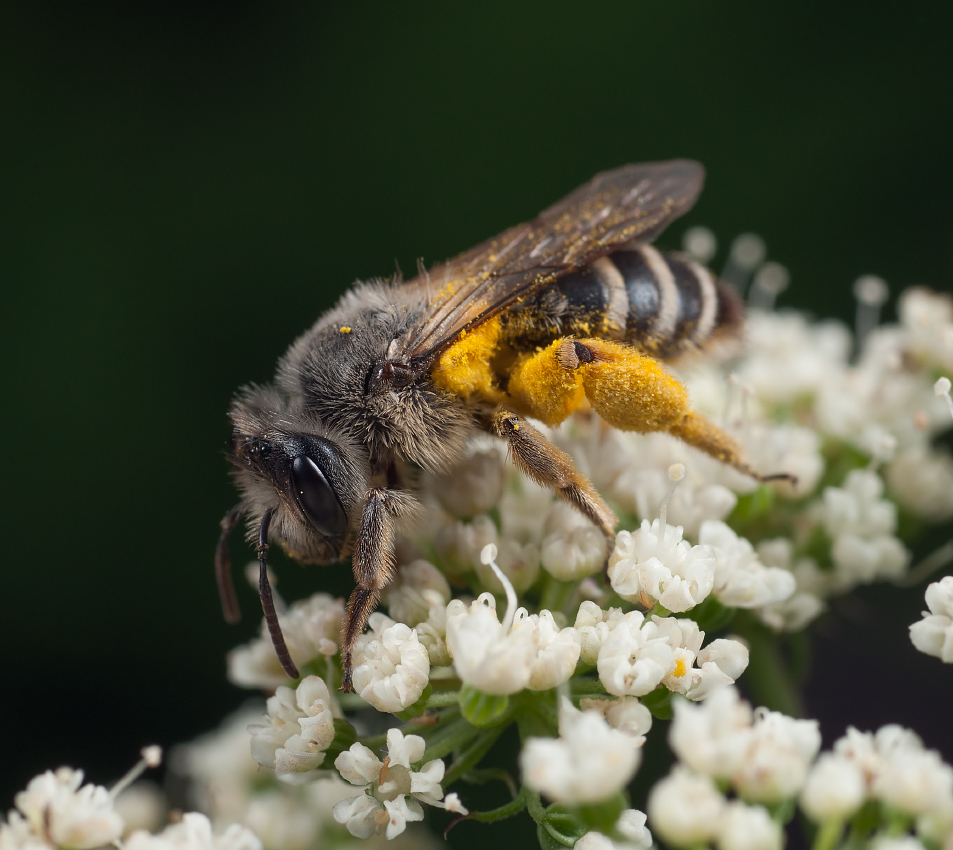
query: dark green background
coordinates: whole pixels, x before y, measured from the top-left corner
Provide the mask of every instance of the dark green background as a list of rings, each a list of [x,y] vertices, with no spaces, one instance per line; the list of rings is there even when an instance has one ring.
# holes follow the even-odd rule
[[[70,762],[104,783],[122,772],[145,742],[171,744],[212,726],[244,696],[224,681],[224,652],[251,633],[256,616],[236,630],[222,623],[210,567],[218,520],[235,499],[223,458],[230,395],[242,382],[267,380],[280,352],[352,281],[449,256],[536,212],[598,171],[632,161],[694,156],[708,167],[708,186],[690,222],[709,224],[723,240],[748,229],[765,236],[771,256],[791,268],[794,284],[783,301],[826,315],[851,316],[850,283],[860,273],[877,272],[897,288],[914,281],[949,289],[953,256],[952,10],[949,4],[711,2],[300,4],[5,4],[0,15],[0,152],[2,422],[3,614],[0,618],[3,760],[0,807],[39,770]],[[808,706],[833,736],[850,720],[865,728],[896,718],[923,728],[937,709],[928,690],[899,708],[883,694],[878,672],[901,665],[930,689],[953,672],[913,652],[903,634],[923,604],[921,591],[887,597],[897,621],[888,627],[862,605],[856,620],[875,627],[864,637],[849,618],[831,626]],[[279,567],[287,594],[348,585],[347,571]],[[926,732],[929,743],[953,754],[949,727]],[[845,651],[874,658],[866,669]]]

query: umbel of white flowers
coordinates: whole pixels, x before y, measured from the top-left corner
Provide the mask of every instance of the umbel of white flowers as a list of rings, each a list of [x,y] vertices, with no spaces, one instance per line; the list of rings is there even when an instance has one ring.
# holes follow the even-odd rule
[[[230,850],[300,850],[358,842],[427,847],[436,841],[416,823],[426,818],[468,829],[526,812],[535,821],[542,846],[594,850],[715,846],[722,850],[772,850],[784,845],[786,819],[801,812],[818,848],[905,841],[907,846],[953,847],[953,771],[911,731],[890,725],[871,733],[852,729],[822,753],[817,723],[743,701],[732,685],[743,676],[752,691],[782,698],[789,683],[780,669],[768,687],[754,658],[790,633],[808,630],[833,598],[875,581],[920,582],[953,560],[953,542],[913,568],[906,530],[953,519],[953,460],[937,438],[953,426],[948,378],[953,372],[953,301],[920,288],[906,291],[898,302],[898,325],[876,326],[882,287],[863,283],[857,346],[844,326],[770,308],[787,281],[784,269],[763,262],[763,246],[749,239],[733,251],[728,279],[753,280],[747,351],[730,373],[707,359],[680,368],[695,408],[721,423],[739,439],[756,469],[790,471],[799,481],[759,484],[666,436],[617,432],[583,412],[547,435],[572,458],[621,518],[609,562],[604,538],[577,512],[517,474],[500,444],[477,438],[452,473],[421,475],[422,523],[403,531],[396,550],[397,574],[354,651],[354,695],[339,694],[342,601],[321,593],[287,606],[276,600],[286,642],[304,677],[291,682],[280,668],[264,625],[260,638],[229,653],[229,676],[235,684],[262,692],[268,700],[227,720],[219,731],[173,752],[171,769],[187,782],[197,813],[129,835],[133,817],[122,813],[124,797],[82,782],[82,773],[67,769],[37,777],[19,797],[0,832],[0,850],[88,850],[116,842]],[[910,627],[914,646],[947,662],[953,661],[953,576],[928,587],[924,619]],[[673,766],[644,799],[631,800],[628,790],[656,718],[668,718]],[[472,785],[462,779],[491,783],[499,791],[497,808],[473,812]],[[512,776],[497,744],[505,733],[520,749]]]

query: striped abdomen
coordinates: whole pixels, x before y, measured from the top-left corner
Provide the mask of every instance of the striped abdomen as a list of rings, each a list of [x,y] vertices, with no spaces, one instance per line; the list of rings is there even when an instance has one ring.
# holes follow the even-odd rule
[[[561,336],[593,337],[626,340],[654,357],[673,358],[716,339],[736,337],[743,320],[743,306],[734,291],[714,278],[708,270],[683,256],[659,251],[648,244],[619,249],[588,266],[562,277],[541,293],[527,307],[504,314],[504,336],[517,349],[540,345]]]

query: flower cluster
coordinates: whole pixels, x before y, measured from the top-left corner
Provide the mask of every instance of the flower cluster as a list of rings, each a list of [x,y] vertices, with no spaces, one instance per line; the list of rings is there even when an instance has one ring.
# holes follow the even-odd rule
[[[754,710],[728,687],[701,705],[677,702],[669,738],[679,761],[668,776],[654,787],[648,801],[648,816],[653,829],[669,846],[686,848],[714,842],[720,847],[773,850],[782,846],[782,830],[774,814],[796,804],[824,835],[825,846],[835,847],[847,828],[853,831],[855,847],[903,836],[910,846],[948,845],[953,838],[953,770],[934,751],[926,750],[917,735],[896,725],[883,727],[875,733],[864,733],[852,728],[819,758],[820,737],[816,722],[795,719],[764,709]]]
[[[162,754],[157,746],[143,750],[143,760],[110,791],[101,785],[83,784],[83,771],[65,767],[36,776],[15,798],[15,807],[0,826],[0,847],[4,850],[92,850],[109,846],[120,846],[137,850],[263,850],[262,842],[256,834],[246,827],[233,823],[217,834],[205,813],[189,812],[181,815],[181,820],[156,831],[138,828],[133,818],[124,817],[123,811],[132,811],[137,807],[124,805],[124,796],[134,796],[137,786],[131,784],[146,768],[158,766]],[[158,821],[158,810],[144,814],[144,820]]]
[[[780,804],[796,800],[821,829],[832,817],[844,824],[866,800],[895,805],[866,779],[862,795],[853,779],[843,779],[842,809],[824,783],[848,775],[838,750],[820,756],[817,724],[742,703],[732,685],[744,676],[761,634],[803,631],[839,596],[864,583],[905,578],[911,558],[901,519],[935,522],[953,517],[953,463],[934,438],[953,424],[937,374],[953,368],[953,312],[948,298],[913,289],[901,296],[898,326],[865,328],[857,356],[849,330],[834,322],[813,323],[798,313],[753,309],[748,319],[748,350],[729,376],[710,360],[689,364],[681,374],[697,409],[735,433],[756,469],[796,476],[763,485],[665,435],[621,433],[585,413],[546,435],[567,452],[622,519],[613,546],[572,507],[518,474],[500,444],[480,436],[451,473],[422,475],[423,520],[398,546],[398,571],[354,651],[354,696],[334,697],[342,603],[321,593],[279,614],[290,652],[312,675],[291,684],[277,665],[267,635],[229,655],[232,681],[271,691],[264,718],[250,724],[253,758],[278,779],[268,793],[290,795],[333,786],[332,818],[308,826],[314,836],[342,826],[351,836],[396,838],[425,814],[422,804],[466,815],[463,801],[443,789],[481,766],[496,739],[511,726],[522,736],[518,796],[486,821],[525,809],[562,844],[585,848],[649,846],[645,815],[628,807],[624,794],[656,717],[674,716],[669,742],[679,763],[648,797],[647,812],[656,838],[674,847],[714,841],[723,848],[781,846],[784,824],[771,815]],[[917,647],[951,661],[953,590],[946,580],[927,591],[930,614],[910,631]],[[779,271],[755,274],[755,301],[769,306]],[[391,717],[387,734],[361,716],[362,708]],[[940,808],[914,812],[944,835]],[[289,841],[275,837],[269,845],[284,850]]]
[[[788,312],[753,308],[748,321],[748,350],[731,372],[705,359],[679,368],[697,411],[722,424],[743,446],[754,469],[796,476],[759,482],[663,434],[621,433],[584,411],[547,436],[570,456],[621,519],[611,543],[572,506],[518,474],[501,444],[480,436],[450,474],[421,474],[422,519],[396,543],[396,576],[354,648],[353,694],[340,694],[339,638],[344,602],[321,593],[277,610],[285,640],[304,677],[291,682],[276,659],[268,632],[228,655],[229,678],[267,698],[231,718],[214,734],[177,749],[171,762],[200,811],[169,827],[125,836],[132,850],[167,850],[166,844],[220,850],[307,850],[359,841],[426,848],[432,840],[416,821],[494,821],[528,812],[544,846],[596,850],[715,846],[722,850],[773,850],[784,845],[787,821],[799,806],[819,847],[834,848],[849,829],[852,845],[891,839],[953,848],[953,770],[909,731],[889,726],[870,734],[851,729],[824,754],[817,723],[746,703],[733,685],[739,681],[764,701],[783,698],[785,670],[766,683],[757,655],[811,625],[835,598],[871,581],[913,582],[925,568],[910,568],[913,530],[953,518],[953,460],[937,438],[953,426],[953,402],[941,375],[953,372],[953,301],[923,290],[909,290],[899,300],[897,326],[865,325],[856,345],[846,327]],[[62,771],[34,779],[0,830],[0,850],[89,849],[117,841],[129,827],[107,790],[83,784],[78,772]],[[917,649],[953,663],[953,576],[927,588],[928,613],[909,630]],[[642,801],[628,797],[655,719],[668,719],[673,766]],[[767,265],[755,274],[753,301],[767,307],[786,282],[782,268]],[[473,813],[472,783],[489,783],[499,796],[497,807]],[[506,768],[493,760],[503,734],[520,747]],[[929,563],[938,568],[953,557],[953,543]],[[858,291],[881,298],[869,282]]]

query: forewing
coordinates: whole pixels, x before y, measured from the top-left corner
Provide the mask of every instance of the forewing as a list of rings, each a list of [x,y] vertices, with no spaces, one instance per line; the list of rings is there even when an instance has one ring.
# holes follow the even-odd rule
[[[701,164],[683,159],[665,162],[630,165],[600,174],[528,222],[517,226],[415,278],[407,284],[426,291],[431,307],[423,318],[398,340],[391,357],[405,363],[427,363],[463,332],[479,324],[573,270],[591,262],[628,242],[650,243],[672,220],[690,209],[703,185],[704,173]]]

